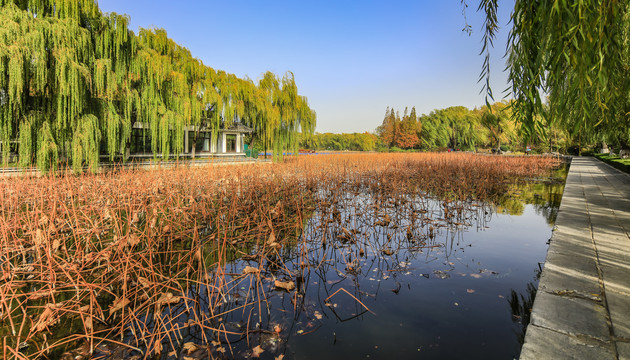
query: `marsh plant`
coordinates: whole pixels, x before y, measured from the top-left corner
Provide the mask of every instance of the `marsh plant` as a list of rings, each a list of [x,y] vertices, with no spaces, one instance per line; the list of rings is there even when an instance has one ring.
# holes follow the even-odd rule
[[[359,286],[346,286],[367,273],[366,262],[378,262],[378,276],[388,277],[404,271],[410,256],[450,245],[441,240],[451,233],[450,242],[460,241],[454,234],[471,227],[483,226],[493,211],[493,202],[501,199],[513,183],[544,174],[559,162],[547,157],[507,157],[452,154],[363,154],[296,157],[277,164],[255,164],[226,167],[178,168],[151,171],[131,170],[99,175],[64,175],[0,180],[0,332],[4,359],[56,358],[62,356],[88,356],[141,358],[196,357],[215,358],[256,357],[265,352],[282,357],[282,345],[290,334],[306,335],[317,330],[325,306],[342,321],[371,311]],[[307,287],[315,280],[322,285],[324,295],[317,304],[308,298]],[[335,306],[342,296],[355,305],[351,312]]]

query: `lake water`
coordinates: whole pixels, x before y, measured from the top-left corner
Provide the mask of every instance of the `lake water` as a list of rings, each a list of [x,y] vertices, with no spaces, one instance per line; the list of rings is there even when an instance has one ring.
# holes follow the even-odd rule
[[[357,193],[338,196],[331,200],[330,207],[317,210],[306,222],[304,230],[293,243],[278,249],[276,256],[231,262],[224,269],[231,290],[219,309],[214,309],[213,321],[207,327],[221,329],[220,335],[215,331],[187,327],[181,334],[181,342],[203,343],[214,338],[212,353],[216,358],[252,358],[275,359],[281,355],[285,359],[442,359],[455,358],[478,359],[518,357],[541,269],[564,187],[565,170],[555,172],[556,179],[537,179],[525,185],[515,186],[496,204],[483,204],[472,201],[451,202],[426,196],[410,199],[378,200]],[[180,303],[178,323],[185,324],[187,319],[208,315],[208,309],[188,309]],[[210,289],[202,287],[188,294],[192,298],[204,298]],[[248,273],[247,267],[261,269],[261,273]]]

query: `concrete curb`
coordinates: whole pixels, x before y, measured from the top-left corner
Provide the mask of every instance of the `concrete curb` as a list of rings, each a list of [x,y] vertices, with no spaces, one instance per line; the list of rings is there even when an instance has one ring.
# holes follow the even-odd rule
[[[630,359],[630,176],[593,158],[573,157],[561,205],[545,263],[520,359]]]

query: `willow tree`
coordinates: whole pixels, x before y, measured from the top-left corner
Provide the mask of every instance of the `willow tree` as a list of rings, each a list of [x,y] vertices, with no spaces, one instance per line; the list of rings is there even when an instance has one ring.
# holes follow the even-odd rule
[[[71,135],[75,119],[84,112],[91,82],[90,63],[92,52],[90,33],[80,25],[80,13],[72,4],[64,3],[59,5],[49,17],[46,11],[52,11],[41,1],[36,3],[35,12],[28,13],[13,3],[3,4],[0,20],[3,24],[0,30],[1,51],[0,56],[0,95],[3,99],[0,123],[2,141],[6,144],[15,137],[16,131],[20,131],[18,138],[23,139],[25,148],[20,152],[28,155],[33,153],[46,154],[48,160],[58,159],[60,147],[65,147]],[[25,118],[29,112],[45,110],[39,121]],[[8,159],[8,149],[5,145],[3,156],[5,163]],[[17,126],[19,122],[29,122],[28,126]],[[39,164],[46,164],[50,161],[40,160]],[[39,134],[38,139],[33,139],[34,134]],[[62,19],[66,15],[74,18]]]
[[[514,105],[516,118],[522,123],[530,136],[537,134],[545,135],[551,121],[557,121],[580,142],[605,137],[627,144],[630,139],[629,93],[630,89],[628,33],[630,29],[629,3],[617,0],[569,1],[540,1],[516,0],[511,19],[513,26],[509,36],[507,53],[511,91],[516,101]],[[499,0],[482,0],[479,7],[486,15],[484,46],[491,44],[497,29],[496,12]],[[536,116],[544,114],[542,94],[549,94],[549,116]],[[489,75],[484,66],[482,77]]]
[[[12,141],[19,141],[20,165],[26,167],[36,163],[43,170],[56,166],[59,160],[71,161],[74,171],[80,171],[85,163],[93,171],[97,170],[101,149],[105,149],[109,159],[125,158],[133,128],[149,129],[151,149],[155,157],[179,156],[184,150],[184,134],[191,126],[196,130],[193,142],[202,129],[210,130],[215,138],[222,127],[228,127],[237,121],[255,128],[258,136],[279,149],[295,146],[299,132],[313,132],[316,117],[305,97],[299,95],[292,74],[286,74],[281,83],[273,73],[266,73],[258,86],[250,80],[212,69],[193,57],[189,50],[174,42],[163,29],[140,29],[138,36],[128,29],[129,17],[113,13],[102,14],[94,0],[0,0],[0,97],[0,139],[3,151],[2,158],[6,165]]]
[[[424,115],[420,117],[419,121],[422,125],[422,129],[420,135],[420,142],[422,147],[428,149],[447,147],[449,144],[453,131],[451,127],[452,109],[449,108],[445,109],[433,110],[429,115]]]
[[[115,97],[119,86],[126,76],[126,64],[121,65],[109,59],[99,58],[110,52],[123,61],[129,57],[122,53],[129,38],[125,38],[127,19],[113,14],[107,19],[100,18],[100,12],[94,1],[41,1],[4,1],[0,10],[0,21],[4,24],[0,29],[0,94],[1,101],[0,124],[2,142],[6,144],[13,139],[19,139],[20,165],[29,166],[34,159],[42,170],[57,166],[56,161],[62,156],[67,160],[72,160],[73,148],[75,139],[83,138],[76,131],[92,132],[91,125],[84,126],[83,121],[94,122],[84,115],[92,114],[100,118],[118,111],[114,105],[104,107],[104,103],[116,101]],[[84,149],[97,153],[87,154],[87,158],[98,160],[98,146]],[[8,149],[5,145],[3,156],[4,163],[8,161]],[[109,128],[108,136],[118,132]],[[112,41],[104,41],[105,37],[115,37]]]

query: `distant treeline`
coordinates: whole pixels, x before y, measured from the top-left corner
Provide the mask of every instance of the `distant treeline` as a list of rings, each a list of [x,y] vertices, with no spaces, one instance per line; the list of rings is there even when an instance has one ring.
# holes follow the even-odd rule
[[[523,151],[527,146],[538,152],[562,151],[566,152],[570,144],[570,140],[566,132],[557,127],[550,127],[547,131],[548,136],[544,139],[529,136],[513,119],[509,101],[495,103],[489,107],[476,108],[471,110],[462,106],[456,106],[443,109],[437,109],[427,114],[417,115],[415,107],[405,108],[402,115],[393,108],[387,108],[382,124],[376,129],[375,134],[367,133],[337,134],[330,133],[318,134],[301,139],[301,147],[309,149],[326,150],[392,151],[401,150],[443,150],[449,148],[463,150],[477,150],[478,148]]]
[[[388,107],[383,121],[376,131],[382,145],[389,148],[432,150],[442,148],[450,148],[466,150],[473,150],[479,147],[495,147],[495,148],[521,145],[518,128],[510,118],[508,102],[500,102],[492,105],[490,109],[486,107],[472,110],[462,106],[457,106],[435,110],[428,114],[418,116],[414,106],[409,113],[406,107],[401,117],[400,112]]]
[[[370,151],[375,150],[380,143],[379,138],[375,135],[368,132],[363,133],[344,133],[340,134],[328,133],[317,133],[311,136],[303,138],[301,142],[301,147],[303,148],[317,150],[341,150],[364,151]]]

